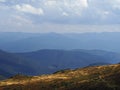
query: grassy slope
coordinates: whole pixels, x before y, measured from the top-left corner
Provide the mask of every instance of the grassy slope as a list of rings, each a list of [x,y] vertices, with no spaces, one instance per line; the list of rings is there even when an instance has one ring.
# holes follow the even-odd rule
[[[118,64],[115,65],[103,66],[88,67],[74,70],[67,70],[59,71],[55,73],[50,75],[34,76],[35,77],[19,76],[19,75],[14,77],[7,80],[1,81],[0,84],[0,90],[120,90],[120,65]]]

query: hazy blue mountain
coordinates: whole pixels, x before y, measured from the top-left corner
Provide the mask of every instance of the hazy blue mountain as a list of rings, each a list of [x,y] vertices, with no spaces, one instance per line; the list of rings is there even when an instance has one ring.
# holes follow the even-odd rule
[[[97,55],[106,59],[109,59],[111,63],[118,63],[119,62],[120,54],[120,53],[117,53],[103,50],[96,50],[98,49],[94,50],[90,50],[80,49],[76,49],[73,51],[78,51],[85,52],[90,54]]]
[[[12,41],[20,40],[20,39],[29,38],[29,37],[34,37],[34,36],[37,36],[37,34],[34,34],[34,33],[22,33],[22,32],[0,32],[0,41],[2,41],[2,42],[0,42],[0,43],[3,43],[3,42],[12,42]],[[38,35],[39,35],[39,34]]]
[[[96,63],[93,63],[88,65],[87,67],[96,66],[101,66],[106,65],[110,65],[110,63],[100,62]]]
[[[10,77],[11,76],[19,73],[24,74],[30,74],[28,75],[33,74],[34,70],[28,61],[20,57],[15,55],[15,54],[8,53],[1,50],[0,51],[0,77],[7,78],[5,77]]]
[[[59,70],[66,69],[68,68],[72,69],[80,67],[85,67],[91,65],[97,64],[97,65],[102,63],[103,64],[111,64],[120,62],[120,54],[112,52],[109,52],[101,50],[85,50],[81,49],[73,50],[66,50],[48,49],[43,49],[45,50],[40,50],[32,52],[20,53],[8,53],[1,50],[0,53],[0,78],[8,77],[12,75],[18,74],[19,73],[21,74],[32,75],[47,74],[55,72]]]
[[[6,47],[10,45],[7,45],[12,42],[15,42],[19,40],[31,37],[35,37],[40,34],[34,33],[29,33],[15,32],[0,32],[0,47],[2,48],[3,46],[3,49],[5,45]]]
[[[102,33],[82,33],[76,34],[78,33],[72,34],[66,34],[48,33],[44,34],[28,33],[18,33],[8,34],[4,34],[1,36],[0,37],[1,42],[0,43],[0,48],[6,51],[19,52],[27,52],[34,51],[42,49],[66,49],[64,50],[71,49],[92,49],[105,50],[109,51],[120,52],[120,40],[118,40],[120,37],[120,33],[118,32],[106,32]],[[2,38],[3,37],[5,38]],[[3,42],[5,43],[2,43]]]
[[[18,52],[34,51],[42,49],[68,49],[66,47],[66,44],[71,44],[71,41],[76,41],[74,40],[73,40],[64,36],[64,35],[57,34],[53,33],[48,33],[50,34],[39,34],[39,36],[26,38],[24,39],[22,39],[8,43],[6,43],[2,46],[0,47],[3,49],[7,51]],[[68,50],[69,49],[71,48],[68,46],[69,47]]]
[[[24,58],[29,59],[30,62],[32,62],[39,74],[50,73],[54,72],[58,70],[69,68],[73,68],[84,67],[91,65],[91,64],[100,63],[108,64],[109,62],[109,64],[116,63],[120,62],[120,54],[112,52],[110,52],[99,50],[62,50],[48,49],[50,50],[46,49],[45,50],[41,50],[32,52],[22,53],[17,53],[17,55],[19,55]]]

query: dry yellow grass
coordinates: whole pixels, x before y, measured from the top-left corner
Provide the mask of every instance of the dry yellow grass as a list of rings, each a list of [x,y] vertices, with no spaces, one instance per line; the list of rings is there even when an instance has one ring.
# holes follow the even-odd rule
[[[21,77],[16,78],[12,78],[5,80],[4,80],[0,82],[0,87],[2,87],[0,88],[1,90],[5,90],[1,88],[3,88],[8,87],[13,85],[14,86],[10,88],[16,87],[14,88],[16,88],[19,84],[22,89],[20,90],[26,90],[23,88],[27,87],[31,87],[30,88],[29,90],[32,90],[34,86],[38,87],[39,89],[35,89],[35,90],[39,90],[40,89],[42,90],[47,90],[47,88],[52,88],[53,86],[59,90],[61,90],[61,88],[66,90],[65,88],[74,88],[82,86],[83,87],[88,84],[88,86],[93,87],[92,84],[93,82],[96,86],[98,82],[98,87],[99,85],[99,84],[104,83],[109,86],[109,84],[114,84],[112,79],[110,78],[113,78],[117,77],[117,73],[119,76],[120,72],[120,64],[116,64],[114,65],[98,66],[91,67],[87,67],[79,69],[73,70],[60,71],[54,74],[48,75],[37,76],[29,77],[24,77],[24,75],[21,79]],[[43,89],[41,88],[45,88]],[[10,90],[12,90],[11,88]],[[113,76],[114,74],[114,77]]]

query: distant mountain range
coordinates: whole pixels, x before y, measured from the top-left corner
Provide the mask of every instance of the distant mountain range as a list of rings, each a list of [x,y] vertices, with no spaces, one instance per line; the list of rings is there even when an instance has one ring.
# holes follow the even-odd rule
[[[55,72],[59,70],[66,69],[74,69],[80,67],[87,67],[91,66],[104,65],[116,63],[120,62],[120,54],[118,53],[111,52],[100,50],[85,50],[81,49],[73,50],[65,50],[47,49],[43,49],[45,50],[33,51],[35,52],[17,53],[9,53],[1,50],[0,53],[0,74],[1,79],[3,78],[10,77],[10,76],[18,74],[31,75],[49,74]]]
[[[0,90],[120,90],[120,64],[114,64],[114,65],[96,66],[92,67],[80,68],[73,70],[70,69],[66,70],[62,70],[57,72],[53,74],[48,75],[36,76],[29,76],[19,75],[13,76],[13,77],[6,80],[0,82]]]
[[[114,32],[92,33],[78,33],[80,34],[74,33],[65,34],[51,33],[19,33],[15,32],[13,33],[7,32],[9,33],[0,33],[0,49],[11,52],[27,52],[34,51],[42,49],[62,49],[66,50],[77,49],[93,49],[104,50],[116,52],[120,52],[120,40],[118,40],[120,37],[120,32]]]

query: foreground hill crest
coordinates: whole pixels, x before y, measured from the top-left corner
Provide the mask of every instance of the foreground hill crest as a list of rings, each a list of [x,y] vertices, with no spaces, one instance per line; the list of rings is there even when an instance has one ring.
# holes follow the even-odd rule
[[[17,76],[0,82],[0,90],[34,90],[55,90],[53,89],[60,90],[120,90],[120,79],[119,81],[120,75],[120,64],[116,64],[112,65],[98,66],[91,67],[87,67],[74,70],[62,70],[50,75],[35,76],[31,77],[27,76]]]

